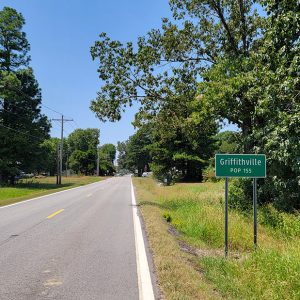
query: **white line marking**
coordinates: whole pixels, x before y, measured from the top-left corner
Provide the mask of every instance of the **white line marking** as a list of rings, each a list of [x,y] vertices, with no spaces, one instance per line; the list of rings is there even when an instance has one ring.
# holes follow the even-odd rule
[[[50,196],[59,194],[63,193],[77,189],[78,189],[101,183],[105,183],[112,180],[114,178],[110,178],[108,179],[107,179],[100,181],[85,185],[76,187],[53,193],[41,196],[18,202],[9,205],[1,206],[0,205],[0,209],[7,208],[13,206],[24,204],[28,202],[29,202],[40,199],[47,197],[51,197]]]
[[[131,191],[133,210],[133,217],[135,237],[136,252],[137,272],[138,277],[139,295],[139,300],[154,300],[154,294],[151,279],[149,267],[146,253],[144,241],[141,226],[140,219],[138,213],[134,191],[133,184],[131,178]]]

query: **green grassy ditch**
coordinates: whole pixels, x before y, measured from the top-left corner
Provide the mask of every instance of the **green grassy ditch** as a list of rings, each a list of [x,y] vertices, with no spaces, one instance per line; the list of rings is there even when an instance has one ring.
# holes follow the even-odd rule
[[[230,254],[228,259],[224,259],[223,251],[224,235],[224,226],[223,199],[224,195],[223,182],[194,184],[179,184],[169,187],[161,187],[150,179],[136,179],[135,184],[137,188],[138,198],[145,221],[151,246],[153,250],[160,285],[166,299],[216,299],[220,298],[233,299],[300,299],[300,220],[299,215],[278,212],[271,206],[259,208],[258,248],[255,252],[253,248],[253,226],[251,214],[242,213],[236,210],[230,210],[229,219],[229,244]],[[153,242],[152,232],[154,225],[163,228],[167,224],[178,233],[171,237],[177,241],[176,247],[187,253],[182,262],[198,272],[197,282],[193,281],[197,290],[197,286],[202,288],[195,292],[187,285],[174,292],[180,286],[174,282],[170,294],[170,289],[166,284],[166,275],[160,276],[161,261],[164,260],[162,248],[164,244],[163,240]],[[147,219],[153,218],[152,213],[158,214],[162,221],[152,225]],[[177,280],[171,278],[174,270],[170,268],[170,280]],[[165,234],[170,235],[171,230],[164,230]],[[166,238],[162,232],[162,238]]]

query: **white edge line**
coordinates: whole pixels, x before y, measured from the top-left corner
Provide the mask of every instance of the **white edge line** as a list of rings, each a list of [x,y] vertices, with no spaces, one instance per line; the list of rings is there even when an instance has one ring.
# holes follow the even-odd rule
[[[0,205],[0,209],[2,209],[18,205],[21,205],[32,201],[37,200],[59,194],[63,193],[77,189],[87,187],[85,186],[95,185],[99,183],[102,183],[112,179],[113,178],[108,178],[110,179],[107,179],[92,183],[76,187],[68,189],[66,189],[62,191],[56,192],[41,196],[37,197],[22,201],[7,205],[1,206]]]
[[[134,191],[132,180],[131,177],[131,191],[133,211],[134,234],[135,234],[136,257],[137,267],[138,282],[139,290],[139,300],[155,300],[154,295],[150,272],[146,253],[145,246],[142,231],[140,220],[138,213]]]

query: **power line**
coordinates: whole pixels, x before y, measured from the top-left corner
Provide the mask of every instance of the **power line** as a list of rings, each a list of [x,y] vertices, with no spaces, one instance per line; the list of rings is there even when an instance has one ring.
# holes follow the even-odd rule
[[[80,127],[76,121],[74,119],[73,121],[78,128],[80,128]]]
[[[74,122],[66,123],[71,126],[69,127],[71,127],[73,131],[77,129],[73,123]],[[74,120],[73,119],[73,121],[74,121]]]
[[[20,92],[22,94],[28,99],[32,101],[37,101],[23,91],[21,89],[17,88],[9,88],[9,89],[14,91],[16,92]],[[62,113],[42,103],[39,103],[39,105],[46,108],[51,111],[60,115],[64,115]],[[2,86],[1,86],[2,88],[4,87]]]
[[[10,127],[6,126],[2,124],[0,124],[1,127],[8,129],[12,131],[17,132],[26,136],[32,137],[37,140],[42,141],[46,140],[39,137],[32,135],[16,129],[14,129]]]
[[[22,115],[21,115],[17,112],[13,112],[6,109],[2,107],[1,110],[2,110],[12,115],[14,115],[21,119],[21,120],[23,119],[25,120],[26,118],[26,116]],[[29,111],[15,105],[12,106],[14,106],[18,108],[19,108],[24,111],[29,112]],[[51,126],[55,125],[56,127],[56,124],[51,122]]]

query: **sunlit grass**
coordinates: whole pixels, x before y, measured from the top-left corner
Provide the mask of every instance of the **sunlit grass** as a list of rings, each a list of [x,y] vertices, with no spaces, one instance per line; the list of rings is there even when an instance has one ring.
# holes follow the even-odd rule
[[[20,181],[14,186],[0,187],[0,206],[2,206],[32,198],[71,188],[95,182],[104,179],[99,177],[93,176],[73,176],[71,177],[62,177],[62,185],[56,185],[56,177],[35,178],[29,179],[25,179]]]
[[[230,299],[300,299],[300,249],[300,240],[297,234],[299,217],[275,212],[271,210],[271,217],[280,220],[274,226],[269,226],[268,216],[259,208],[260,221],[264,219],[264,224],[258,224],[258,250],[254,252],[253,241],[253,222],[251,213],[247,215],[238,211],[230,210],[229,217],[229,243],[230,255],[226,261],[222,255],[224,244],[224,182],[191,184],[179,184],[169,187],[158,186],[155,182],[148,179],[136,179],[135,183],[138,188],[140,204],[146,220],[155,206],[155,211],[161,219],[165,218],[181,234],[177,238],[200,250],[206,250],[204,257],[193,257],[186,260],[187,265],[192,261],[195,270],[201,270],[198,279],[198,284],[207,285],[205,296],[214,298],[221,296]],[[211,285],[218,291],[218,295],[214,294]],[[162,226],[157,222],[150,226]],[[184,292],[189,294],[189,290],[185,288]],[[171,296],[166,299],[177,299]],[[164,245],[162,240],[160,248]],[[204,295],[199,295],[200,300]]]

